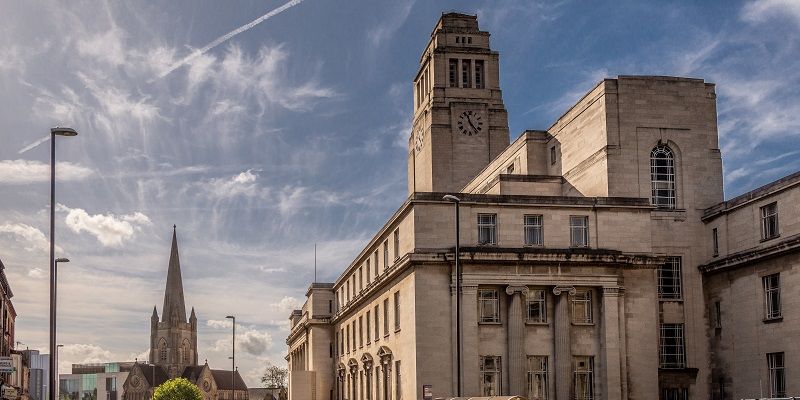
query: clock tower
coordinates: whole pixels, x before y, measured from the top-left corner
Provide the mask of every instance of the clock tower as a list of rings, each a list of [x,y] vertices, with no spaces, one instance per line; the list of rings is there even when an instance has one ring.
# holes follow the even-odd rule
[[[420,60],[420,67],[414,81],[414,113],[412,130],[409,141],[408,166],[408,186],[409,194],[416,192],[458,192],[509,145],[509,132],[506,112],[499,84],[499,54],[489,48],[489,32],[479,30],[476,16],[457,13],[447,13],[442,16],[431,34],[431,38]]]

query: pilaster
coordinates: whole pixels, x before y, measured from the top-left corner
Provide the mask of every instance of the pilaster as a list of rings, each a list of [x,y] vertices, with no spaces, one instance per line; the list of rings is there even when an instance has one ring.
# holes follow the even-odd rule
[[[554,356],[556,391],[556,400],[568,400],[570,395],[570,390],[572,379],[572,375],[571,366],[572,362],[571,347],[571,320],[569,314],[569,310],[570,296],[574,296],[577,292],[573,286],[555,286],[552,291],[556,298],[556,302],[554,316]]]
[[[620,331],[619,308],[620,296],[624,294],[624,289],[619,287],[603,287],[602,309],[603,309],[601,352],[603,364],[603,383],[605,398],[610,399],[622,398],[621,362],[620,351]]]
[[[508,327],[507,331],[508,339],[508,358],[509,390],[508,394],[522,396],[526,395],[526,376],[524,342],[525,327],[524,323],[523,304],[523,297],[527,298],[529,290],[527,286],[511,285],[506,287],[506,293],[511,297],[511,301],[508,311]]]

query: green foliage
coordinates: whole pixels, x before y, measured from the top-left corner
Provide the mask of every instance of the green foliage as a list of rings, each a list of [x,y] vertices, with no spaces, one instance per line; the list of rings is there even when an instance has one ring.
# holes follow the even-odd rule
[[[202,400],[202,394],[197,386],[193,384],[188,380],[184,378],[175,378],[167,381],[157,387],[154,394],[153,400]]]

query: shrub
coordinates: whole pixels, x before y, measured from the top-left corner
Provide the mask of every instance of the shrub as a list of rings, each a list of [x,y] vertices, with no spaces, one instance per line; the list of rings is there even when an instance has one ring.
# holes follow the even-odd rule
[[[188,380],[184,378],[175,378],[167,381],[157,387],[154,394],[153,400],[202,400],[203,398],[199,388],[193,384]]]

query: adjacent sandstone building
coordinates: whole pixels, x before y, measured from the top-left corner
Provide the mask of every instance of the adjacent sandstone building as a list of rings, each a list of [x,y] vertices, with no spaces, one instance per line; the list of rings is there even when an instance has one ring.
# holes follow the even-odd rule
[[[500,84],[498,53],[491,50],[488,32],[479,30],[476,16],[448,13],[440,18],[423,53],[414,83],[414,116],[408,154],[408,197],[334,283],[311,283],[303,309],[292,313],[289,345],[290,399],[396,400],[454,396],[458,391],[459,352],[463,396],[521,395],[531,399],[705,399],[724,391],[726,398],[753,396],[731,384],[741,374],[768,376],[766,352],[787,352],[782,360],[791,360],[785,339],[774,337],[744,354],[731,350],[725,333],[761,320],[726,318],[738,307],[733,296],[747,296],[746,302],[760,304],[751,280],[782,269],[780,283],[796,279],[792,266],[780,262],[734,271],[744,261],[738,252],[751,249],[756,239],[740,238],[738,227],[749,223],[734,216],[769,200],[773,189],[763,189],[765,199],[723,202],[722,167],[718,141],[715,86],[700,79],[647,76],[622,76],[600,82],[547,129],[525,131],[511,144]],[[462,265],[461,350],[457,348],[456,256]],[[722,338],[709,325],[709,300],[722,303]],[[775,241],[757,246],[756,254],[781,251],[798,244]],[[443,198],[449,194],[458,198],[460,252],[455,254],[455,203]],[[725,247],[712,257],[711,231],[722,232]],[[749,328],[766,337],[780,323]],[[751,289],[747,292],[733,289],[732,273]],[[798,215],[796,192],[783,200]],[[798,325],[795,319],[783,322],[786,336]],[[719,282],[704,289],[700,265],[708,278]],[[800,222],[794,221],[787,233],[796,233]],[[788,183],[773,191],[787,193]]]

